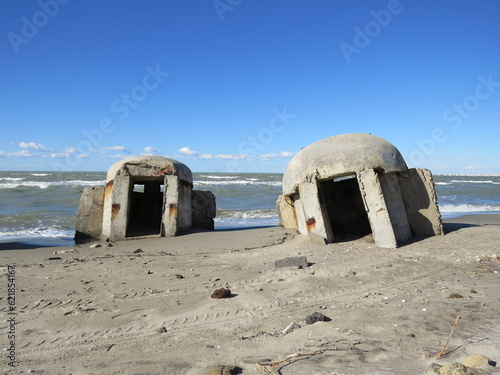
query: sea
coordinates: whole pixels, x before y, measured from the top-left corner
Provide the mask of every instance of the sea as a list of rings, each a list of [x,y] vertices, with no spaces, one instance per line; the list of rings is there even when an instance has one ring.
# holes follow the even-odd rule
[[[106,172],[36,172],[0,171],[0,243],[23,243],[41,246],[68,246],[73,245],[74,230],[81,192],[86,187],[104,186],[106,177]],[[281,186],[282,174],[264,173],[193,173],[194,189],[211,191],[215,194],[217,207],[215,222],[215,230],[272,226],[278,225],[278,217],[275,207],[276,198],[281,194]],[[434,175],[439,207],[443,218],[460,216],[473,213],[500,213],[500,175]]]

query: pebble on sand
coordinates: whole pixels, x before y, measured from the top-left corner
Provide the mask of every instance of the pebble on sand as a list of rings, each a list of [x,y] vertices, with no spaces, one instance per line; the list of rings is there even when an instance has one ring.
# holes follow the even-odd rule
[[[211,294],[211,298],[218,299],[226,298],[230,298],[232,294],[230,290],[230,289],[225,288],[221,288],[216,290]]]
[[[307,316],[305,319],[306,324],[313,324],[319,321],[326,321],[324,322],[331,321],[331,319],[330,318],[320,313],[316,312],[312,314]]]

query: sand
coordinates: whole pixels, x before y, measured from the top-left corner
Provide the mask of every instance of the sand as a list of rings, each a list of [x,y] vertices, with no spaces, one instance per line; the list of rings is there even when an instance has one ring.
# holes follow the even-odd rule
[[[305,237],[278,227],[194,233],[173,238],[155,238],[131,240],[93,248],[88,245],[66,247],[5,250],[0,251],[2,274],[15,268],[15,315],[9,315],[7,277],[0,288],[2,321],[0,329],[1,348],[9,348],[10,319],[15,316],[15,368],[9,367],[8,350],[4,351],[1,368],[4,374],[204,374],[214,365],[236,366],[241,374],[267,374],[255,363],[281,360],[292,354],[301,354],[273,368],[274,374],[351,374],[422,374],[433,363],[463,362],[469,355],[480,354],[500,362],[500,261],[491,255],[500,253],[500,217],[496,215],[479,215],[450,220],[445,226],[447,235],[423,239],[419,238],[397,249],[378,249],[369,238],[317,247]],[[305,257],[308,264],[304,267],[275,267],[275,261],[289,257]],[[332,320],[307,325],[304,318],[317,311]],[[439,360],[434,358],[446,342],[457,316],[461,317],[445,352]],[[230,288],[232,297],[224,299],[209,298],[213,291],[220,288]],[[497,373],[499,369],[489,366],[482,373]],[[283,332],[293,322],[297,329]]]

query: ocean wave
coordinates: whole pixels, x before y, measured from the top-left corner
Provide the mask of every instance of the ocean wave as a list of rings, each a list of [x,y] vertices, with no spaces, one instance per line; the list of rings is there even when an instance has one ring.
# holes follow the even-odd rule
[[[445,213],[453,213],[476,212],[495,212],[500,211],[500,205],[484,204],[480,205],[462,204],[457,205],[447,204],[439,205],[440,212]]]
[[[36,176],[48,176],[51,174],[45,173],[32,173],[29,175]]]
[[[500,182],[496,181],[488,180],[451,180],[447,182],[435,182],[436,185],[443,185],[462,184],[487,184],[500,185]]]
[[[29,228],[25,228],[0,230],[0,240],[2,242],[15,240],[16,241],[27,240],[41,238],[70,238],[74,237],[74,230],[66,229],[59,226],[44,227]]]
[[[227,176],[209,175],[199,175],[198,177],[204,178],[217,179],[235,179],[241,177],[239,176]]]
[[[222,219],[269,219],[278,217],[277,213],[275,209],[267,209],[245,210],[227,210],[221,209],[223,210],[217,210],[217,217],[215,218]]]
[[[20,187],[32,187],[36,188],[45,189],[50,187],[63,186],[73,186],[77,187],[81,186],[85,187],[100,186],[104,186],[106,182],[104,180],[100,181],[77,180],[57,181],[20,181],[23,179],[19,179],[20,182],[13,182],[19,180],[13,180],[8,183],[0,183],[0,189],[12,189]]]
[[[248,185],[262,185],[275,186],[280,187],[281,185],[281,181],[257,181],[249,179],[245,179],[247,180],[241,180],[219,181],[203,181],[197,180],[192,183],[195,185]]]
[[[24,178],[8,177],[0,177],[0,181],[21,181],[26,179]]]

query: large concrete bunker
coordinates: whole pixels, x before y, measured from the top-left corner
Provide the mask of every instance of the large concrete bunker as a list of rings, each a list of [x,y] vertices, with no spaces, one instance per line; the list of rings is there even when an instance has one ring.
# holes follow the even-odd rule
[[[108,171],[106,185],[101,188],[86,188],[82,194],[77,220],[75,240],[79,241],[96,238],[109,239],[114,241],[132,237],[155,235],[162,236],[174,236],[193,227],[214,230],[215,198],[211,192],[193,190],[193,177],[190,169],[182,163],[170,158],[155,156],[141,156],[127,158],[112,165]]]
[[[277,207],[281,225],[287,228],[296,228],[301,234],[308,235],[313,242],[323,244],[337,240],[359,238],[372,233],[376,246],[394,248],[414,235],[427,236],[443,234],[442,225],[431,172],[425,169],[408,169],[402,156],[395,146],[383,139],[373,135],[357,133],[334,136],[316,142],[303,148],[290,161],[285,170],[282,185],[283,194],[277,199]]]

